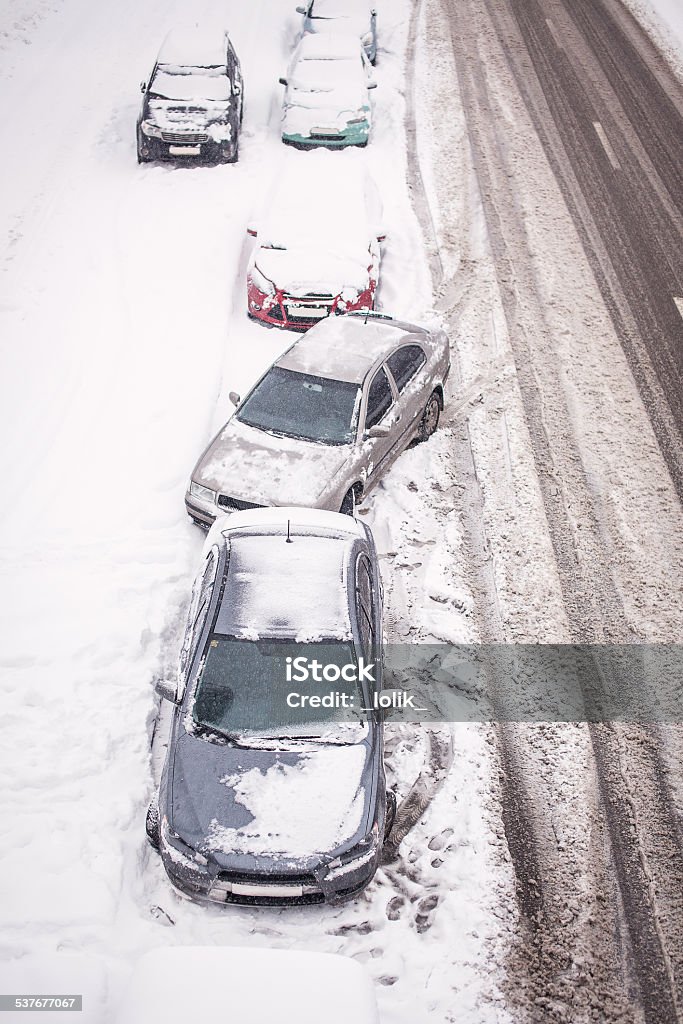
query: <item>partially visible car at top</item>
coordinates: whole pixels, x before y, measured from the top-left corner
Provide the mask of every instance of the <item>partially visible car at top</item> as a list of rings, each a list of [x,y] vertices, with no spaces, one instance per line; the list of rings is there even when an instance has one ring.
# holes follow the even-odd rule
[[[395,802],[387,793],[383,757],[383,720],[375,708],[382,685],[382,592],[377,555],[370,529],[357,519],[317,510],[285,508],[254,510],[219,519],[208,536],[203,565],[194,585],[178,679],[158,684],[158,689],[175,707],[158,797],[150,806],[146,828],[151,843],[158,847],[172,885],[195,900],[219,903],[339,903],[357,896],[373,877],[393,819]],[[298,682],[288,679],[287,659],[326,666],[325,680]],[[329,694],[334,694],[332,705],[320,706]],[[302,698],[318,695],[318,705]]]
[[[326,316],[354,310],[373,310],[379,276],[383,233],[382,206],[378,191],[363,162],[355,155],[349,154],[338,174],[331,182],[325,153],[312,154],[304,177],[298,160],[285,160],[261,215],[249,231],[258,238],[247,269],[248,315],[270,325],[305,330]]]
[[[193,945],[160,947],[145,952],[138,958],[117,1011],[116,1024],[188,1024],[192,1021],[214,1024],[330,1024],[380,1024],[371,977],[365,967],[349,957],[338,954],[298,950]]]
[[[243,116],[244,91],[240,63],[226,31],[213,32],[191,27],[183,30],[175,28],[165,39],[148,82],[142,83],[143,101],[137,124],[137,153],[139,162],[161,159],[190,158],[203,158],[208,161],[233,162],[238,159],[239,134]]]
[[[207,525],[224,513],[257,506],[298,505],[351,513],[367,492],[377,483],[392,462],[413,439],[426,440],[436,429],[444,402],[444,387],[450,369],[449,340],[441,328],[428,329],[374,313],[351,313],[322,320],[299,338],[263,375],[243,401],[232,392],[229,398],[239,406],[233,416],[207,447],[195,466],[185,498],[187,512],[199,525]]]
[[[282,117],[282,141],[300,148],[366,146],[370,135],[372,118],[369,90],[376,87],[368,60],[358,39],[351,34],[334,32],[322,35],[304,35],[292,56],[286,77],[279,79],[285,87]]]
[[[337,30],[347,31],[358,36],[362,43],[366,54],[371,63],[375,63],[377,52],[377,13],[367,0],[311,0],[307,4],[296,7],[297,12],[303,15],[303,33],[324,33]]]

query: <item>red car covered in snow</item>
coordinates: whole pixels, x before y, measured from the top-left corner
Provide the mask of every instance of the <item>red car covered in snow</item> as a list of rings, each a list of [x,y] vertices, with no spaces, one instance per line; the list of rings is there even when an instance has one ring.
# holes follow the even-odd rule
[[[301,161],[285,160],[266,204],[263,216],[248,230],[257,240],[247,270],[248,316],[269,325],[303,331],[329,315],[374,308],[380,270],[381,243],[384,239],[381,204],[376,187],[356,154],[332,155],[322,152],[307,154],[304,175]]]

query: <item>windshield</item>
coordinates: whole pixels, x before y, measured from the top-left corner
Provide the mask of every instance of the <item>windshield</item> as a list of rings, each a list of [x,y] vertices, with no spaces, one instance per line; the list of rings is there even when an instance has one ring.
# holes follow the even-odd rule
[[[213,635],[200,673],[191,710],[192,723],[198,730],[249,745],[249,739],[297,739],[314,738],[324,742],[358,742],[364,730],[358,728],[368,719],[364,710],[366,702],[359,684],[355,650],[351,642],[330,640],[306,644],[298,643],[293,640],[251,640]],[[316,707],[303,697],[313,697],[326,698],[327,707]],[[308,679],[302,680],[303,662],[310,666]],[[324,665],[328,677],[339,677],[327,682],[320,676]],[[350,679],[341,677],[342,670]]]
[[[222,66],[206,68],[166,64],[159,65],[150,84],[149,95],[151,99],[184,100],[200,99],[217,102],[224,102],[231,98],[231,86],[226,67]]]
[[[250,394],[235,415],[239,421],[255,428],[306,440],[335,445],[349,444],[354,440],[357,420],[360,392],[358,384],[314,376],[275,366],[271,369]]]

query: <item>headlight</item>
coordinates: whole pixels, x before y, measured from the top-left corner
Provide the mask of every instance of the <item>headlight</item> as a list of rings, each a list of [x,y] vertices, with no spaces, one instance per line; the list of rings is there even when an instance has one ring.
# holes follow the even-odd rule
[[[379,844],[379,830],[376,822],[370,831],[352,850],[329,863],[328,878],[330,880],[348,873],[372,861],[376,855]]]
[[[161,129],[152,122],[147,122],[143,121],[140,126],[143,133],[150,137],[161,138]]]
[[[190,494],[205,501],[215,503],[216,501],[217,492],[209,488],[194,481],[191,481],[190,488]]]
[[[361,124],[367,122],[368,116],[366,110],[362,109],[357,112],[353,113],[347,120],[347,124],[351,125],[354,124]]]
[[[261,293],[271,295],[275,293],[275,287],[274,283],[264,276],[255,264],[250,271],[250,277],[253,284]]]
[[[205,856],[187,846],[181,838],[170,828],[167,817],[164,815],[161,822],[160,834],[163,847],[172,860],[194,869],[208,865],[208,861]]]

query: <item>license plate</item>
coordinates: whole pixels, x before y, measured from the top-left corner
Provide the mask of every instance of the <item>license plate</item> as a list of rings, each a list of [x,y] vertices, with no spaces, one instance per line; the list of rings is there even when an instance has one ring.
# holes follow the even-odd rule
[[[321,319],[328,315],[328,309],[324,307],[297,305],[292,304],[286,306],[287,313],[291,316],[300,318]]]
[[[184,156],[196,156],[200,155],[201,149],[201,145],[189,145],[185,146],[181,145],[169,145],[169,152],[171,155]]]
[[[285,898],[300,898],[303,894],[303,888],[301,885],[275,884],[254,884],[238,883],[232,883],[232,894],[239,895],[256,897]]]

